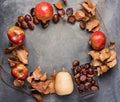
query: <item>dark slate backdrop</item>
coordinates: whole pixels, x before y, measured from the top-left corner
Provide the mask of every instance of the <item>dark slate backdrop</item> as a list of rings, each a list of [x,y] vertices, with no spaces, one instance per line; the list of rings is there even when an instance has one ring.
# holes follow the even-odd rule
[[[32,71],[39,65],[41,66],[42,70],[48,72],[48,76],[52,73],[54,69],[58,71],[60,71],[62,67],[64,67],[70,72],[71,72],[72,62],[75,58],[76,59],[80,60],[82,64],[83,63],[88,62],[89,57],[87,54],[89,50],[87,42],[88,42],[89,38],[89,34],[79,29],[79,23],[74,24],[76,25],[71,25],[66,23],[61,20],[62,21],[55,25],[52,22],[47,29],[42,29],[40,25],[36,26],[34,31],[27,30],[26,33],[26,38],[25,44],[28,48],[30,52],[29,59],[29,63],[28,67],[30,71]],[[118,65],[113,69],[112,69],[108,72],[99,78],[99,81],[100,89],[98,93],[95,97],[85,100],[81,100],[81,99],[76,92],[76,91],[71,95],[65,97],[61,97],[56,95],[50,95],[44,96],[45,101],[48,102],[103,102],[120,102],[120,65],[119,61],[120,57],[120,38],[119,40],[120,34],[120,10],[120,0],[94,0],[95,3],[97,3],[100,13],[101,14],[104,21],[107,29],[109,33],[110,34],[106,36],[116,43],[116,48],[118,56],[117,55],[118,61]],[[15,24],[19,15],[23,15],[29,13],[29,10],[42,0],[0,0],[0,56],[2,56],[4,61],[3,67],[9,72],[10,70],[6,60],[8,55],[4,55],[2,51],[5,48],[9,46],[9,41],[8,41],[6,33],[9,27]],[[35,100],[31,97],[21,93],[8,87],[1,81],[0,82],[0,102],[35,102]],[[76,10],[80,8],[79,2],[80,3],[83,1],[81,0],[68,0],[68,7],[73,7],[75,11]],[[2,75],[7,82],[11,84],[12,84],[12,77],[7,74],[3,72],[2,71]],[[58,1],[59,0],[45,0],[51,2],[49,3],[54,3]]]

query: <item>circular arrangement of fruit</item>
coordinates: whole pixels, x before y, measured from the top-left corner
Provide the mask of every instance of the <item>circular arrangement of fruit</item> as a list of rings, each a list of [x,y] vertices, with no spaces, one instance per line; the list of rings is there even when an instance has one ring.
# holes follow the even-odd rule
[[[26,14],[25,16],[19,16],[15,26],[10,27],[10,28],[7,33],[8,37],[10,41],[11,45],[8,49],[7,47],[4,52],[7,54],[12,52],[12,55],[8,57],[8,61],[11,68],[11,74],[14,78],[13,82],[14,88],[20,91],[20,89],[17,87],[22,87],[26,85],[26,81],[30,86],[30,92],[28,93],[25,91],[21,91],[29,95],[33,96],[36,100],[38,102],[44,102],[44,99],[42,98],[42,94],[46,95],[49,94],[56,94],[61,96],[68,95],[72,93],[74,89],[74,85],[77,87],[79,94],[85,97],[91,94],[91,93],[94,94],[99,88],[97,80],[97,76],[99,76],[106,72],[117,64],[116,52],[114,48],[115,48],[115,42],[110,42],[106,47],[106,37],[104,33],[100,31],[100,21],[98,17],[96,15],[96,4],[92,2],[89,0],[85,0],[81,5],[83,9],[80,9],[74,12],[72,8],[67,8],[65,11],[64,6],[67,6],[67,0],[63,0],[63,1],[53,4],[57,12],[58,13],[54,14],[54,10],[52,5],[50,3],[46,2],[42,2],[38,3],[35,7],[30,10],[30,14]],[[42,73],[40,67],[36,68],[32,73],[28,74],[28,67],[27,69],[29,51],[28,50],[23,44],[23,43],[25,39],[25,34],[24,30],[29,29],[34,30],[34,24],[37,24],[36,25],[40,23],[42,27],[44,29],[48,27],[50,23],[49,21],[52,20],[53,23],[56,24],[60,22],[60,19],[64,20],[65,16],[67,16],[67,22],[71,24],[75,24],[75,22],[79,22],[79,27],[80,25],[81,30],[86,30],[91,33],[90,38],[88,44],[91,46],[92,50],[90,50],[88,54],[90,55],[91,59],[90,63],[85,63],[84,65],[80,65],[80,63],[77,59],[73,61],[73,66],[72,70],[74,81],[73,80],[71,74],[64,68],[61,69],[63,70],[57,73],[55,70],[52,75],[49,77],[47,77],[47,73]],[[4,81],[1,75],[1,79],[4,83]],[[2,65],[1,63],[1,68],[3,69]]]

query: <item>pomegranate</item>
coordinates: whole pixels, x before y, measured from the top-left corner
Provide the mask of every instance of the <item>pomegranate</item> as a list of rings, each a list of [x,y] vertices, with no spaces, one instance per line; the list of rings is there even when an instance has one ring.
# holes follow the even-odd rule
[[[95,31],[97,32],[92,33],[90,37],[89,43],[92,47],[94,50],[100,50],[104,48],[105,46],[106,41],[106,37],[104,33],[100,31]]]
[[[35,8],[35,13],[36,17],[44,23],[46,23],[46,21],[50,20],[52,18],[53,14],[53,8],[51,4],[47,2],[41,2],[37,4]]]

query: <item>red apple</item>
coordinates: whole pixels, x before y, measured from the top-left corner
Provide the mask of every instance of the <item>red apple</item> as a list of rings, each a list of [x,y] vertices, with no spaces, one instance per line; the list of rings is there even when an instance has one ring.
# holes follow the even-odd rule
[[[94,50],[100,50],[104,48],[105,46],[106,41],[106,37],[104,33],[100,31],[97,31],[93,33],[90,35],[89,45],[90,44]]]
[[[25,80],[27,78],[28,74],[28,69],[22,64],[16,64],[11,70],[11,72],[12,76],[20,80]]]
[[[8,31],[7,34],[10,41],[15,44],[22,44],[25,38],[25,32],[20,28],[16,26],[12,26]]]
[[[53,14],[53,8],[51,4],[47,2],[41,2],[37,4],[35,8],[35,13],[36,17],[44,23],[46,23],[46,21],[50,20],[52,18]]]

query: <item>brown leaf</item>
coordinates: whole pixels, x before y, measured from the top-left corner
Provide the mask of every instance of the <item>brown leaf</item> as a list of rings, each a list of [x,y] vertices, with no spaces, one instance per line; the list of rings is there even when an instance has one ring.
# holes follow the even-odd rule
[[[94,8],[93,7],[91,0],[85,0],[85,1],[88,5],[90,8]]]
[[[107,72],[109,69],[110,68],[106,65],[102,65],[100,66],[102,73],[103,73]]]
[[[58,9],[63,9],[63,3],[61,2],[57,2],[53,5]]]
[[[117,59],[115,59],[112,61],[107,63],[107,66],[109,66],[109,68],[113,68],[117,63]]]
[[[109,47],[111,49],[115,48],[115,42],[110,42]]]
[[[77,21],[79,21],[83,19],[84,17],[85,19],[85,14],[83,10],[77,10],[79,11],[75,12],[75,17]]]
[[[46,86],[45,82],[37,82],[33,81],[31,84],[34,89],[41,93],[44,93],[47,88],[47,84]]]
[[[15,85],[13,86],[20,87],[24,85],[24,81],[16,79],[15,79],[13,83]]]
[[[47,79],[47,75],[46,72],[44,73],[40,76],[40,81],[45,81]]]
[[[81,5],[85,10],[91,14],[91,16],[95,16],[96,14],[96,4],[92,3],[92,8],[88,6],[91,6],[85,3],[82,3]]]
[[[99,60],[100,53],[98,51],[92,50],[91,51],[90,50],[88,54],[94,59],[92,60]]]
[[[11,57],[8,57],[8,61],[10,66],[12,67],[16,65],[16,64],[20,64],[20,61],[18,60],[19,59],[13,56],[9,56]]]
[[[56,92],[55,89],[55,80],[52,80],[54,81],[50,81],[52,82],[48,85],[49,93],[51,93],[51,94]]]
[[[100,56],[99,57],[102,62],[106,60],[111,56],[110,51],[108,48],[104,48],[104,49],[100,51]]]
[[[55,93],[56,92],[55,89],[55,79],[57,74],[55,70],[54,71],[53,73],[46,82],[49,81],[48,88],[50,93]]]
[[[37,67],[39,68],[36,68],[34,72],[33,71],[32,75],[35,81],[36,80],[40,80],[41,75],[42,77],[41,70],[40,66]]]
[[[111,50],[110,52],[110,56],[107,60],[107,64],[108,63],[112,61],[117,58],[117,54],[115,50]]]
[[[89,32],[96,28],[100,23],[100,20],[98,18],[94,17],[90,19],[90,22],[89,20],[86,27]]]
[[[13,44],[13,45],[5,49],[4,52],[6,54],[10,53],[14,50],[20,46],[22,45],[17,45]]]
[[[97,67],[97,70],[98,76],[102,75],[103,73],[100,67]]]
[[[38,102],[44,102],[43,98],[38,94],[32,94],[32,95],[36,100]]]
[[[92,32],[95,32],[100,30],[100,24],[93,29],[92,28]]]
[[[42,77],[41,70],[40,66],[37,66],[39,67],[35,69],[35,70],[32,74],[32,75],[27,78],[27,80],[30,84],[31,83],[33,79],[37,81],[38,80],[40,80],[41,75]]]
[[[23,46],[22,46],[18,48],[13,51],[13,54],[17,56],[20,61],[24,64],[28,64],[28,49]]]

